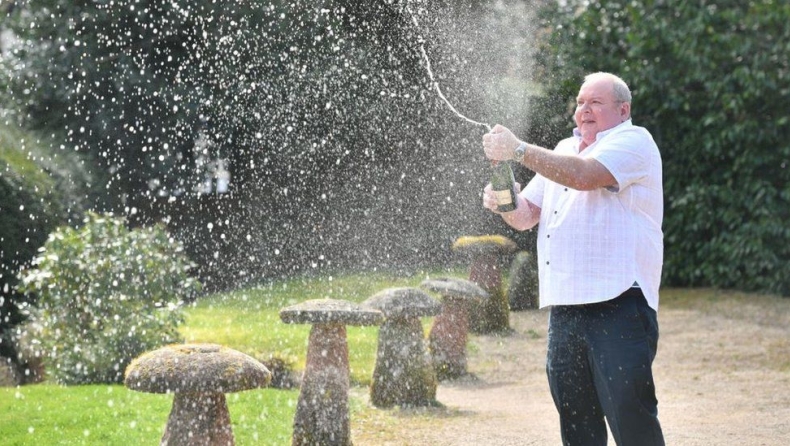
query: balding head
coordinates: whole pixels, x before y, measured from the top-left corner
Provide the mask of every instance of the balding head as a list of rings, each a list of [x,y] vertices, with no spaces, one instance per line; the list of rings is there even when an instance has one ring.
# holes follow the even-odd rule
[[[586,75],[584,79],[584,83],[591,82],[601,81],[605,80],[611,82],[614,100],[621,102],[626,102],[630,103],[632,101],[632,97],[630,89],[623,79],[616,75],[606,72],[597,72]]]

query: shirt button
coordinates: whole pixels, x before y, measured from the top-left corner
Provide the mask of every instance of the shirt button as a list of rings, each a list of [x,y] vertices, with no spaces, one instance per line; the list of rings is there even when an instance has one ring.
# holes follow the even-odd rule
[[[563,190],[568,191],[568,188],[567,187]]]
[[[548,266],[550,262],[548,261],[546,263]]]
[[[547,238],[550,238],[550,235],[547,235]]]
[[[555,214],[557,214],[559,212],[555,210],[554,213]]]

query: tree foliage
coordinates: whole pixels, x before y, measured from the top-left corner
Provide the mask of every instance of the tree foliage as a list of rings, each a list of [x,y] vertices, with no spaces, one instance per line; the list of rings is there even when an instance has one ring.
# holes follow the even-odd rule
[[[181,305],[194,297],[201,284],[187,274],[192,265],[185,256],[181,244],[171,238],[161,226],[128,230],[123,219],[88,212],[81,228],[61,227],[52,233],[34,262],[34,267],[22,270],[20,290],[37,295],[37,305],[27,307],[31,320],[25,327],[27,341],[39,345],[49,373],[59,382],[67,384],[121,382],[126,366],[132,359],[146,351],[181,340],[176,328],[182,320]]]
[[[403,9],[386,2],[319,1],[228,2],[152,1],[75,2],[70,0],[22,1],[10,26],[19,36],[11,75],[12,96],[28,124],[62,132],[73,149],[92,154],[110,207],[160,196],[179,196],[192,193],[203,178],[195,174],[213,159],[228,159],[237,186],[275,191],[289,185],[290,200],[309,201],[299,193],[308,186],[293,184],[293,176],[343,169],[364,176],[371,160],[386,169],[400,153],[382,144],[393,128],[413,126],[425,111],[422,65],[418,53],[404,39],[413,28]],[[202,131],[208,145],[197,149],[194,145]],[[416,117],[400,123],[406,109]]]
[[[86,177],[77,160],[49,151],[50,140],[32,132],[27,132],[12,125],[0,123],[0,356],[14,357],[15,353],[10,338],[10,328],[24,320],[18,306],[27,299],[16,291],[18,270],[30,262],[44,243],[50,231],[59,225],[66,223],[71,216],[79,213],[82,204],[80,184]]]
[[[488,168],[478,146],[484,127],[470,125],[450,112],[433,89],[438,81],[453,104],[467,115],[481,119],[486,92],[482,82],[498,74],[493,68],[513,71],[508,58],[491,57],[489,41],[500,40],[504,28],[510,36],[526,36],[528,24],[478,1],[428,2],[357,1],[347,0],[244,2],[123,0],[92,2],[64,0],[20,1],[10,22],[20,40],[9,60],[11,95],[24,123],[58,132],[67,142],[67,149],[89,154],[100,208],[124,212],[139,225],[163,219],[186,245],[210,285],[234,286],[247,278],[326,266],[372,267],[446,259],[450,242],[459,235],[489,230],[494,219],[479,206],[479,191],[487,180]],[[205,179],[211,180],[220,161],[232,175],[230,193],[222,197],[198,193]],[[436,78],[430,80],[420,47],[430,56]],[[473,21],[485,12],[488,22]]]
[[[547,97],[571,101],[585,72],[610,71],[621,75],[634,91],[634,123],[648,128],[653,134],[662,153],[664,165],[665,212],[665,252],[664,285],[709,286],[790,294],[790,228],[786,223],[790,215],[790,128],[785,100],[790,90],[790,27],[790,4],[768,0],[738,1],[669,2],[661,0],[641,1],[584,1],[550,2],[542,16],[549,36],[542,51],[542,80],[547,87]],[[562,103],[544,104],[548,126],[533,129],[534,136],[556,140],[571,121]]]

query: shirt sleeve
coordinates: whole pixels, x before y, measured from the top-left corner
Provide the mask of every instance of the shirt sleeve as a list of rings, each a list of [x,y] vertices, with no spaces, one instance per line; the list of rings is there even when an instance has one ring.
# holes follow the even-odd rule
[[[650,135],[645,130],[638,127],[633,127],[628,130],[609,135],[603,140],[599,142],[598,146],[591,156],[607,168],[617,182],[617,186],[606,188],[615,194],[646,177],[650,169],[651,152],[657,148]]]

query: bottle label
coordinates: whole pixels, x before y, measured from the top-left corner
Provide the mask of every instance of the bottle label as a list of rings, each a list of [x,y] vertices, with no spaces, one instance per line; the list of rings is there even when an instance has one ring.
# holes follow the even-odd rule
[[[497,201],[498,206],[502,206],[509,205],[513,203],[511,197],[511,191],[507,190],[500,191],[494,191]]]

